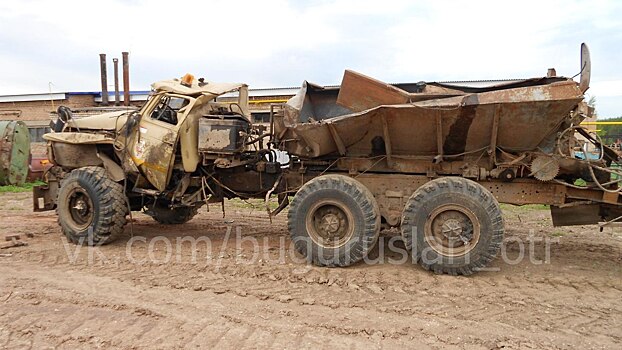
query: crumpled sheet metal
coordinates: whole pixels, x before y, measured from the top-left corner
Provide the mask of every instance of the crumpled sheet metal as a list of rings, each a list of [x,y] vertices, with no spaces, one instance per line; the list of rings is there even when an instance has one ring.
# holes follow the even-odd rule
[[[385,139],[384,119],[388,128],[392,154],[404,156],[438,156],[437,117],[441,120],[443,155],[453,155],[477,150],[491,145],[495,115],[499,113],[497,145],[505,150],[518,152],[534,150],[548,138],[553,137],[564,119],[582,101],[583,96],[576,83],[570,80],[540,85],[496,90],[480,93],[473,93],[450,97],[430,99],[418,102],[375,106],[363,111],[326,118],[315,114],[312,119],[301,122],[303,116],[315,108],[314,103],[318,98],[309,98],[310,84],[305,84],[298,95],[287,103],[284,121],[275,123],[275,133],[280,136],[284,150],[304,158],[314,158],[339,153],[339,143],[346,147],[348,156],[367,157],[377,153],[377,142]],[[346,84],[332,102],[332,106],[344,107],[338,105],[342,95],[354,96]],[[356,105],[350,103],[348,107],[356,109]],[[364,102],[369,106],[371,99]],[[334,134],[338,135],[339,140],[335,140]]]
[[[112,130],[120,131],[124,127],[127,117],[134,111],[114,111],[116,112],[111,112],[94,115],[77,119],[69,119],[69,126],[78,129]]]
[[[190,96],[207,95],[212,95],[215,97],[230,92],[235,91],[246,85],[239,83],[226,83],[206,82],[200,85],[198,81],[194,79],[189,87],[181,84],[180,79],[173,79],[171,80],[167,80],[156,82],[152,84],[152,89],[158,92],[167,92]]]
[[[73,132],[57,132],[55,133],[47,133],[43,135],[43,139],[48,141],[71,144],[114,144],[114,138],[110,135],[89,133]]]
[[[301,88],[294,97],[293,97],[284,105],[284,123],[289,127],[293,127],[301,123],[312,122],[322,119],[326,119],[348,114],[352,113],[352,110],[335,103],[340,89],[328,88],[304,81]]]
[[[447,87],[431,85],[421,82],[417,92],[411,93],[394,86],[356,72],[350,70],[346,70],[343,77],[341,87],[337,101],[337,104],[344,106],[355,112],[358,112],[382,105],[390,105],[403,104],[432,99],[464,95],[466,94],[462,91]]]

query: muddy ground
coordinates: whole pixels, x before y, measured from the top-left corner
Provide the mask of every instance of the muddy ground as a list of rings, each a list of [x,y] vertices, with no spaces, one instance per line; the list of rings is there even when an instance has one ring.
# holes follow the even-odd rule
[[[226,219],[215,205],[184,226],[161,226],[142,214],[134,214],[133,233],[111,245],[95,248],[76,248],[61,237],[54,212],[31,213],[31,196],[27,193],[0,193],[0,237],[19,233],[28,246],[0,250],[0,348],[24,348],[332,348],[502,349],[515,348],[537,349],[622,348],[622,228],[599,231],[596,226],[552,228],[548,211],[538,207],[520,208],[504,207],[507,231],[502,257],[493,262],[491,269],[468,277],[437,276],[408,261],[398,264],[404,246],[395,239],[396,232],[385,232],[381,247],[371,254],[374,264],[363,263],[347,268],[330,269],[308,266],[290,249],[284,214],[274,219],[272,225],[263,210],[240,202],[228,203]]]

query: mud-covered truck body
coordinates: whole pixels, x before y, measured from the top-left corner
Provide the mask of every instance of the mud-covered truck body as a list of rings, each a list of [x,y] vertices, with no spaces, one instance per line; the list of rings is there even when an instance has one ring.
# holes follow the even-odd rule
[[[399,227],[406,245],[420,265],[439,273],[468,275],[486,266],[496,255],[503,241],[504,224],[499,203],[550,205],[554,225],[561,226],[617,221],[622,217],[617,153],[603,145],[596,134],[579,126],[592,113],[583,98],[589,86],[590,65],[588,48],[583,44],[580,82],[554,75],[481,88],[462,87],[436,83],[390,85],[348,70],[340,88],[327,88],[305,82],[299,93],[271,115],[269,130],[251,124],[247,104],[246,85],[208,83],[188,75],[181,79],[155,83],[153,95],[140,111],[74,119],[68,110],[60,109],[55,133],[47,134],[50,159],[55,165],[48,174],[48,185],[34,190],[35,210],[57,209],[63,233],[75,243],[105,244],[122,233],[128,211],[144,210],[161,223],[178,224],[190,220],[200,206],[230,198],[277,198],[279,206],[268,215],[275,215],[288,206],[288,228],[297,250],[315,264],[326,266],[347,266],[364,258],[376,243],[382,227]],[[289,154],[288,163],[278,163],[277,151]]]

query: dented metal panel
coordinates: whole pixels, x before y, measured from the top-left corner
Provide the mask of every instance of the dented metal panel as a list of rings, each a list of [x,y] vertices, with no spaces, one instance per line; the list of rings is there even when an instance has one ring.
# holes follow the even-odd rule
[[[228,92],[239,90],[241,88],[246,86],[245,84],[235,83],[226,83],[208,82],[206,81],[202,82],[193,79],[189,86],[182,84],[181,80],[177,79],[173,79],[171,80],[166,80],[157,82],[152,84],[152,88],[156,91],[174,93],[183,95],[194,96],[203,94],[206,95],[218,96]]]
[[[335,104],[346,104],[352,111],[365,106],[381,105],[356,113],[349,113],[331,118],[308,122],[296,122],[295,117],[300,117],[305,110],[313,109],[313,99],[298,98],[297,105],[290,105],[286,121],[276,121],[275,128],[277,135],[282,133],[283,149],[293,154],[310,158],[320,157],[339,152],[339,146],[333,135],[337,132],[348,156],[367,156],[386,153],[386,143],[390,141],[392,155],[417,156],[455,155],[473,151],[490,145],[492,136],[496,136],[496,146],[509,151],[528,151],[536,149],[548,137],[555,136],[561,123],[584,97],[576,82],[571,81],[477,93],[433,99],[410,103],[388,104],[392,101],[399,101],[404,95],[391,86],[384,84],[386,94],[376,94],[381,87],[378,82],[364,78],[360,75],[346,74],[345,79],[350,81],[342,86]],[[371,85],[376,86],[372,93],[363,92]],[[435,119],[440,114],[440,131]],[[388,133],[383,127],[383,119],[388,126]],[[444,145],[441,153],[438,149],[438,143]],[[493,131],[493,123],[496,118],[498,122]],[[356,80],[364,85],[352,84]],[[369,95],[376,95],[374,100]]]
[[[409,98],[409,94],[405,91],[367,76],[350,70],[346,70],[343,77],[339,94],[336,103],[348,108],[354,112],[358,112],[382,105],[404,104],[410,102]]]
[[[77,168],[87,166],[98,166],[103,164],[101,159],[98,155],[96,144],[75,144],[58,142],[54,142],[51,146],[53,150],[54,162],[57,165],[69,168]]]
[[[248,122],[237,119],[223,119],[216,117],[206,117],[199,120],[199,135],[198,148],[200,152],[223,153],[232,153],[243,150],[244,145],[244,137],[248,131]]]
[[[411,93],[389,84],[380,81],[357,72],[346,70],[343,77],[341,86],[336,103],[347,108],[355,112],[359,112],[379,106],[384,105],[390,105],[403,104],[426,100],[465,95],[465,92],[445,86],[433,85],[429,85],[423,82],[417,84],[417,92]]]
[[[51,141],[57,143],[76,144],[110,144],[114,143],[114,139],[113,135],[101,134],[88,133],[74,132],[58,132],[56,133],[48,133],[43,135],[43,138],[48,141]]]
[[[166,187],[172,170],[175,148],[177,140],[177,133],[147,118],[143,118],[141,122],[137,139],[130,151],[132,159],[146,179],[159,191],[163,191]]]

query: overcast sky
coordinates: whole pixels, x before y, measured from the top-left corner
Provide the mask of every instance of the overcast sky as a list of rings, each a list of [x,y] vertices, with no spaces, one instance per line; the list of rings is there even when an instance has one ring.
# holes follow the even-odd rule
[[[265,1],[177,1],[153,0],[58,1],[0,0],[0,95],[42,92],[99,91],[99,53],[108,53],[109,81],[112,85],[112,57],[120,58],[122,51],[130,51],[131,90],[148,90],[151,82],[181,76],[188,72],[211,81],[244,82],[255,88],[268,87],[299,86],[304,79],[324,85],[339,84],[344,69],[353,69],[387,82],[443,81],[518,78],[525,78],[545,75],[548,67],[555,67],[559,75],[572,76],[580,71],[579,50],[581,42],[589,43],[592,59],[592,84],[588,93],[596,97],[598,114],[605,117],[622,116],[622,1],[367,1]]]

